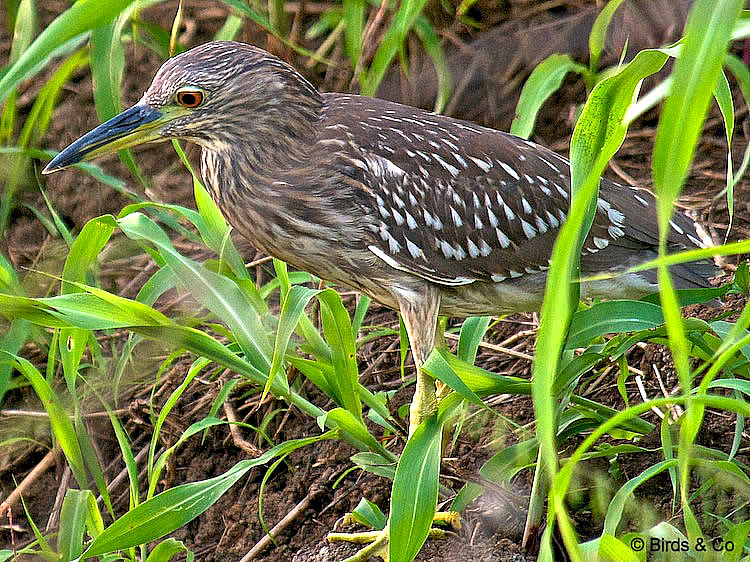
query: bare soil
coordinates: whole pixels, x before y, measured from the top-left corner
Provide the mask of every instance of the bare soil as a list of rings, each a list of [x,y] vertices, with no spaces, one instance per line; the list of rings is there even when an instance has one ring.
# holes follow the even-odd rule
[[[270,528],[303,501],[306,506],[257,560],[296,562],[341,560],[357,550],[349,544],[326,544],[325,535],[365,496],[387,513],[390,481],[351,469],[352,447],[337,440],[294,452],[269,478],[262,496],[264,520]],[[418,560],[485,561],[534,560],[518,546],[525,514],[524,497],[532,487],[527,470],[512,483],[513,489],[486,495],[464,514],[463,528],[441,541],[428,541]],[[251,471],[203,515],[173,534],[195,552],[199,561],[239,560],[264,537],[257,504],[266,466]],[[463,482],[477,480],[479,467],[494,453],[516,441],[521,430],[534,431],[531,400],[513,396],[492,400],[493,417],[476,411],[447,452],[442,471],[445,485],[457,490]],[[106,379],[94,382],[115,404],[137,454],[147,449],[152,432],[151,400],[157,410],[184,378],[190,363],[187,358],[174,364],[159,383],[157,396],[151,396],[156,367],[169,351],[154,344],[140,348],[136,364],[115,391]],[[28,294],[43,295],[53,281],[33,271],[61,272],[65,243],[50,236],[28,206],[47,213],[35,183],[22,192],[1,250],[24,276]],[[715,110],[705,130],[683,201],[707,225],[717,241],[724,237],[729,222],[724,201],[714,198],[723,188],[726,161],[724,131]],[[224,425],[211,429],[205,439],[193,437],[171,458],[159,489],[216,476],[249,456],[235,442]],[[67,171],[42,180],[54,207],[74,232],[95,216],[118,212],[129,200],[85,174]],[[158,200],[192,206],[191,182],[168,144],[138,148],[135,158],[151,185],[145,188],[114,158],[102,164],[107,171],[126,180],[128,188]],[[603,523],[602,499],[611,497],[607,479],[623,482],[659,460],[658,450],[652,454],[620,455],[615,466],[603,461],[588,463],[580,479],[591,492],[571,499],[581,537],[596,537]],[[4,448],[0,456],[0,496],[5,497],[49,452],[49,432],[39,420],[0,416],[0,441],[19,432],[34,439],[32,444]],[[257,427],[278,409],[264,431],[276,442],[320,433],[315,421],[277,401],[246,401],[239,386],[229,400],[237,418]],[[79,72],[61,97],[46,144],[59,149],[97,124],[88,72]],[[486,33],[503,24],[523,29],[582,12],[581,2],[562,2],[537,12],[529,1],[491,3],[479,0],[474,15],[487,23]],[[41,530],[54,530],[62,496],[71,479],[59,452],[51,468],[43,472],[23,496],[30,515]],[[650,156],[656,123],[656,113],[638,121],[607,174],[625,181],[649,185]],[[206,416],[217,393],[232,373],[196,379],[162,430],[160,446],[169,447],[193,421]],[[585,90],[572,78],[562,92],[547,103],[539,120],[536,139],[561,152],[566,150],[576,105],[585,99]],[[152,267],[139,250],[124,242],[106,250],[101,272],[106,288],[127,296],[134,296]],[[363,347],[358,357],[365,384],[374,390],[401,387],[397,337],[383,337]],[[629,362],[643,371],[647,396],[659,396],[677,386],[668,351],[651,343],[630,353]],[[186,1],[182,43],[191,46],[211,39],[228,13],[219,2]],[[637,490],[639,512],[628,515],[634,529],[642,518],[670,518],[679,525],[680,516],[671,512],[672,486],[666,473]],[[149,49],[129,45],[123,102],[136,102],[161,62]],[[502,321],[488,335],[487,342],[502,343],[519,333],[523,334],[508,345],[521,353],[533,354],[536,317],[527,314]],[[92,418],[88,425],[110,480],[123,470],[116,441],[106,418]],[[736,419],[709,410],[699,440],[703,445],[729,451]],[[9,519],[0,520],[0,547],[21,546],[33,539],[31,525],[18,505]],[[499,373],[530,377],[530,361],[482,348],[477,364]],[[581,390],[590,398],[617,409],[625,406],[616,386],[616,369]],[[750,182],[737,185],[732,239],[750,237]],[[469,43],[483,34],[455,24],[444,29],[453,53],[476,49],[476,56],[487,56],[486,46]],[[274,50],[304,69],[304,60],[267,38],[259,29],[248,25],[240,39]],[[510,115],[497,107],[466,104],[482,122],[507,127]],[[177,4],[171,1],[145,11],[140,17],[169,29]],[[11,392],[2,408],[42,409],[27,388]],[[395,312],[373,306],[365,323],[398,328]],[[738,110],[735,162],[740,162],[747,135],[747,107]],[[694,316],[716,316],[721,310],[738,311],[745,302],[734,297],[715,307],[693,309]],[[49,70],[22,87],[20,110],[26,112]],[[189,298],[172,294],[172,300],[160,304],[170,315],[192,308]],[[316,84],[340,86],[346,80],[325,75],[319,66],[307,73]],[[67,1],[39,3],[45,24],[68,5]],[[127,486],[124,481],[111,492],[117,513],[127,508]],[[7,60],[10,40],[4,24],[0,30],[0,60]],[[410,390],[401,390],[390,405],[393,412],[410,399]],[[29,346],[22,354],[44,366],[44,352]],[[631,403],[643,400],[631,378],[626,385]],[[514,106],[520,80],[506,96],[501,107]],[[657,433],[642,439],[641,446],[659,449]],[[307,385],[310,396],[324,406],[326,398]],[[121,349],[127,334],[112,338],[113,350]],[[250,261],[257,254],[245,241],[243,250]],[[749,463],[747,439],[738,458]],[[698,518],[709,521],[709,505]],[[101,410],[93,399],[89,405],[92,412]],[[531,66],[517,69],[519,76],[529,72]],[[250,441],[255,434],[239,430]],[[480,74],[472,78],[487,86]],[[653,413],[648,421],[660,423]]]

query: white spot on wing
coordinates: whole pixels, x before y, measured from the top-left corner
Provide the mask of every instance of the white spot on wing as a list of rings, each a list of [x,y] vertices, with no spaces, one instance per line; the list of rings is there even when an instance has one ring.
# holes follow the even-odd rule
[[[444,240],[438,239],[438,242],[440,246],[440,250],[441,250],[445,258],[449,259],[454,257],[454,251],[452,246],[448,242]]]
[[[367,155],[365,158],[369,168],[374,174],[381,177],[390,176],[401,176],[405,175],[405,171],[388,159],[377,155]]]
[[[624,214],[620,211],[616,209],[612,208],[607,212],[609,220],[613,223],[618,226],[623,226],[625,218]]]
[[[401,249],[401,245],[392,235],[388,234],[389,251],[393,254],[399,253]]]
[[[423,215],[425,219],[425,223],[429,226],[433,228],[434,230],[438,231],[442,229],[442,223],[438,217],[434,217],[425,209],[423,209]]]
[[[522,219],[521,220],[521,226],[525,236],[529,239],[531,239],[537,235],[536,231],[532,225]]]
[[[417,228],[417,224],[413,216],[407,211],[405,211],[406,221],[408,226],[410,230],[414,230]]]
[[[504,162],[500,160],[496,160],[499,165],[505,170],[507,174],[514,178],[514,179],[519,181],[520,177],[516,171],[516,170]]]
[[[457,177],[460,173],[458,169],[445,161],[437,154],[433,153],[432,155],[440,164],[444,168],[454,177]]]
[[[473,157],[469,156],[470,159],[481,169],[486,173],[492,168],[492,162],[487,162],[478,158]]]
[[[469,255],[471,258],[475,258],[479,257],[480,253],[479,249],[476,245],[471,239],[467,238],[467,247]]]
[[[495,232],[499,243],[502,248],[508,248],[511,244],[510,240],[506,234],[501,230],[495,227]]]
[[[547,224],[544,221],[539,215],[535,216],[536,227],[539,233],[542,234],[547,232],[548,228]]]
[[[497,227],[499,223],[497,217],[488,205],[487,209],[488,217],[490,223],[493,228]]]
[[[413,258],[424,257],[424,253],[421,248],[420,248],[410,240],[406,237],[404,237],[406,242],[407,248],[410,254]]]
[[[463,223],[461,218],[457,211],[451,206],[450,208],[452,220],[457,227],[461,227]]]
[[[547,210],[545,210],[546,217],[548,222],[552,228],[558,228],[560,224],[557,218],[551,213]]]
[[[499,204],[503,209],[507,219],[510,221],[515,218],[515,214],[511,208],[505,203],[501,196],[499,192],[496,192],[496,198]]]
[[[550,162],[546,159],[540,156],[539,159],[556,172],[560,172],[559,168]]]
[[[480,254],[484,257],[488,256],[491,252],[492,250],[491,248],[484,239],[480,239],[479,250],[480,250]]]
[[[603,238],[595,237],[594,236],[593,241],[595,246],[599,249],[604,249],[608,246],[609,242],[609,241]]]

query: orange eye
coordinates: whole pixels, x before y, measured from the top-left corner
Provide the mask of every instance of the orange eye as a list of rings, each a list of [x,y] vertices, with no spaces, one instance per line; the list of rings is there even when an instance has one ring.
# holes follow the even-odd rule
[[[177,104],[187,108],[195,108],[201,105],[204,100],[204,96],[202,92],[198,90],[183,90],[177,92],[176,97]]]

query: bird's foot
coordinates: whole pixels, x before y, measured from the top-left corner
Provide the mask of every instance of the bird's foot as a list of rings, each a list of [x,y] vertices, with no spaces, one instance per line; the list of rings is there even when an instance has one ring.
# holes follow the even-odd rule
[[[387,524],[384,529],[377,531],[371,531],[352,533],[345,533],[333,532],[328,534],[326,538],[328,542],[348,542],[368,545],[343,562],[366,562],[370,556],[380,556],[384,561],[388,562],[389,528]],[[461,526],[460,513],[454,511],[436,512],[432,521],[446,523],[454,530],[460,530]],[[432,527],[427,538],[440,539],[446,538],[446,529],[439,527]],[[356,522],[350,513],[343,518],[343,524],[346,525]]]

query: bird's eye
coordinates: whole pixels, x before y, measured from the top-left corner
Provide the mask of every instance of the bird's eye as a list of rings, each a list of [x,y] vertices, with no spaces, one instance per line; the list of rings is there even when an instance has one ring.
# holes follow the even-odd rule
[[[177,92],[175,98],[178,104],[187,108],[195,108],[201,105],[204,100],[204,95],[202,91],[193,89],[185,89]]]

